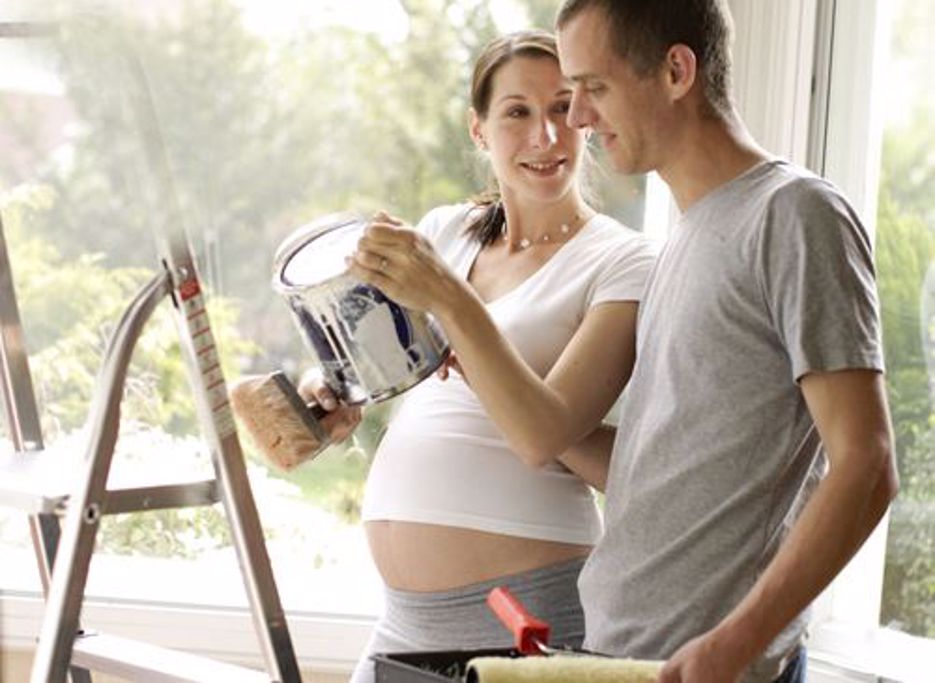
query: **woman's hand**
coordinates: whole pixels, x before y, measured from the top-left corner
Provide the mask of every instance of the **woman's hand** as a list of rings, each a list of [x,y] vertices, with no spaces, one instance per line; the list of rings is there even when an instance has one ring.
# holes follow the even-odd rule
[[[333,392],[325,383],[320,370],[316,368],[312,368],[303,374],[296,390],[306,402],[315,401],[329,413],[319,421],[327,434],[331,443],[337,443],[346,439],[352,434],[361,421],[361,408],[354,406],[346,406],[339,404]]]
[[[464,291],[465,285],[438,255],[428,239],[397,219],[381,212],[376,215],[358,243],[357,251],[347,260],[350,273],[364,281],[375,286],[400,305],[416,310],[427,311],[440,316],[454,308],[459,294]]]
[[[452,369],[456,372],[466,381],[463,370],[454,351],[450,351],[449,354],[436,371],[438,378],[442,380],[447,380]]]

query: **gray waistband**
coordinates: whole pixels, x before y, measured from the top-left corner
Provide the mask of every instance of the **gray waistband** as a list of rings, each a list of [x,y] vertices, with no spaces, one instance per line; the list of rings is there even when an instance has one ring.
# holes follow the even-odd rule
[[[385,596],[385,612],[377,624],[374,648],[378,651],[465,649],[488,647],[510,647],[513,638],[486,604],[487,593],[496,586],[505,585],[532,615],[550,624],[552,631],[552,643],[579,646],[584,634],[584,620],[577,589],[577,577],[583,565],[583,558],[446,591],[426,593],[388,590]]]
[[[386,587],[387,602],[402,606],[420,606],[464,604],[485,600],[488,593],[497,586],[506,585],[513,593],[547,592],[549,587],[555,585],[566,585],[570,581],[575,581],[587,558],[582,557],[556,564],[448,590],[427,592],[404,591]]]

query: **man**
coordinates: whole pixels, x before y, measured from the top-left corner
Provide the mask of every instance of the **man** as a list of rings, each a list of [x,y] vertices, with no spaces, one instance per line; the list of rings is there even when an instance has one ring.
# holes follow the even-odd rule
[[[575,84],[568,121],[598,134],[615,168],[622,173],[657,172],[670,187],[682,215],[651,276],[640,313],[636,367],[625,393],[606,494],[605,533],[578,582],[585,610],[588,648],[623,656],[666,660],[661,682],[795,681],[804,679],[803,637],[809,604],[850,559],[878,522],[897,490],[891,431],[882,376],[879,318],[869,237],[851,208],[831,184],[766,154],[749,135],[730,101],[730,16],[719,0],[566,0],[557,20],[561,69]]]

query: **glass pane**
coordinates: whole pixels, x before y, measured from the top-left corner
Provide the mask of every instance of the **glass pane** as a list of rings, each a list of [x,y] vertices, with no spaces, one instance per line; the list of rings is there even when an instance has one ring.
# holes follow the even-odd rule
[[[196,252],[227,377],[282,368],[295,375],[310,363],[286,306],[270,286],[275,248],[294,228],[325,214],[348,210],[368,213],[382,207],[414,223],[432,206],[461,201],[483,188],[484,170],[477,167],[466,124],[470,56],[496,32],[532,25],[550,27],[559,0],[447,1],[441,13],[436,2],[269,2],[265,0],[184,0],[160,3],[139,1],[104,3],[65,22],[57,39],[13,42],[21,80],[0,84],[0,117],[12,123],[0,133],[0,175],[22,311],[49,444],[72,455],[81,453],[82,431],[108,331],[133,293],[159,266],[153,233],[170,212],[147,161],[133,97],[140,83],[126,59],[129,50],[140,58],[152,95],[183,220]],[[245,438],[249,471],[286,609],[372,613],[377,609],[378,585],[359,525],[359,505],[370,458],[392,407],[386,403],[370,408],[352,442],[334,447],[286,476],[267,466]],[[90,594],[134,598],[141,582],[120,579],[150,571],[164,580],[148,583],[146,600],[246,604],[222,512],[212,508],[107,518],[91,573]],[[168,312],[162,310],[138,346],[125,402],[116,470],[144,472],[148,464],[187,475],[210,471]],[[606,211],[640,229],[644,210],[644,179],[595,178]],[[49,16],[67,16],[71,3],[39,3]]]
[[[17,138],[25,118],[47,90],[56,90],[56,86],[43,67],[43,52],[36,50],[32,41],[0,39],[0,109],[0,120],[4,121],[0,129],[0,211],[3,221],[3,231],[11,259],[15,261],[18,255],[19,235],[22,229],[18,215],[6,210],[11,201],[12,190],[18,183],[12,178],[31,164],[29,147],[17,145]],[[0,564],[0,592],[39,592],[41,588],[35,557],[31,542],[27,517],[21,510],[0,506],[0,546],[3,560]],[[0,392],[0,460],[9,465],[21,456],[16,454],[12,434],[16,433],[8,422],[13,411],[7,411],[5,392]],[[13,378],[17,387],[22,378]],[[4,320],[4,326],[11,322]]]
[[[3,560],[0,564],[0,595],[7,591],[40,591],[41,587],[35,557],[32,550],[28,525],[26,516],[17,510],[0,506],[0,544]],[[14,457],[14,448],[7,425],[7,419],[2,392],[0,392],[0,409],[4,410],[0,422],[0,463]]]
[[[935,637],[935,424],[932,405],[935,400],[935,81],[930,70],[935,53],[930,39],[935,31],[935,4],[896,0],[891,3],[894,19],[887,93],[883,95],[887,103],[876,241],[879,286],[882,304],[889,399],[896,433],[901,491],[891,510],[881,622],[887,626],[930,638]]]

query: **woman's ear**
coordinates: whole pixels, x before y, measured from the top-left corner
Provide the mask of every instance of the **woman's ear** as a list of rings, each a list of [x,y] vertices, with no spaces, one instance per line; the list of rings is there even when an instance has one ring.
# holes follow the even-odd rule
[[[469,133],[476,146],[482,150],[487,150],[487,145],[482,128],[482,121],[473,106],[469,111]]]
[[[690,91],[697,79],[697,59],[693,50],[684,44],[675,44],[669,48],[666,58],[664,69],[666,78],[666,82],[673,100],[681,99]]]

